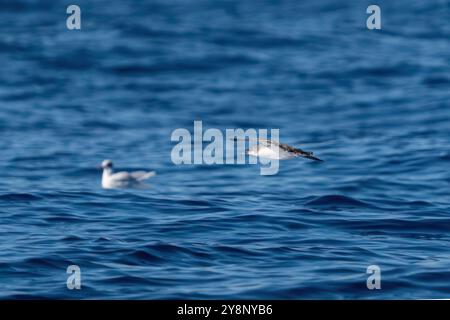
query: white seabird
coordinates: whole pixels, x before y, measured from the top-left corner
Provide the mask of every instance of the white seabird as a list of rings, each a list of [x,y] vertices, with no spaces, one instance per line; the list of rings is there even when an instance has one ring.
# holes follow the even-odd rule
[[[259,139],[247,139],[251,141],[256,141],[259,143],[246,150],[246,154],[259,157],[271,159],[276,159],[281,160],[290,159],[296,157],[301,157],[317,161],[323,161],[313,155],[313,152],[305,151],[301,149],[295,148],[286,144],[282,144],[271,140]],[[236,139],[234,140],[247,140],[245,139]]]
[[[119,188],[134,188],[139,187],[144,185],[143,181],[148,179],[156,174],[154,171],[140,171],[128,172],[124,171],[115,173],[113,171],[113,164],[111,160],[104,160],[101,165],[102,170],[103,168],[102,181],[102,187],[106,189]]]

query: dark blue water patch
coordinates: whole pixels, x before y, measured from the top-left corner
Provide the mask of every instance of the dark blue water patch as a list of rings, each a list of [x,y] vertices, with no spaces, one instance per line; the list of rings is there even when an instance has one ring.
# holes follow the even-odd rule
[[[392,219],[368,219],[364,220],[358,219],[352,219],[349,221],[332,221],[328,220],[327,223],[332,223],[337,227],[346,228],[357,231],[364,231],[371,230],[379,232],[381,231],[386,233],[397,232],[401,234],[406,233],[432,233],[437,235],[442,234],[447,234],[450,228],[447,219],[443,218],[411,220],[390,218]]]

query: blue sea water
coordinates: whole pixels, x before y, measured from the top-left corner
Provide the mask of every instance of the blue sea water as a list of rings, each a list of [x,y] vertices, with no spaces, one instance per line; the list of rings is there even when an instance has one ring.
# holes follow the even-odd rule
[[[450,1],[376,1],[382,11],[382,30],[366,29],[368,1],[280,1],[196,0],[106,1],[2,0],[0,6],[0,279],[0,299],[56,298],[73,299],[238,299],[375,299],[450,298]],[[170,160],[172,131],[179,127],[192,130],[194,120],[202,120],[204,128],[280,128],[280,141],[311,150],[326,161],[320,164],[301,159],[282,161],[278,175],[261,177],[258,165],[174,165]],[[102,190],[100,173],[95,167],[108,157],[121,169],[150,169],[158,171],[147,190]],[[67,5],[78,4],[82,12],[82,30],[66,30]],[[81,290],[68,290],[66,269],[70,264],[81,267]],[[381,270],[381,290],[368,290],[366,268],[377,264]]]

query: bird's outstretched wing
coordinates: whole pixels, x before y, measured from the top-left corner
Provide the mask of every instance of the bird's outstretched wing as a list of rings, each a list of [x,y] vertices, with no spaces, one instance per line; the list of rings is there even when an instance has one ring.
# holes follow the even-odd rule
[[[236,137],[232,140],[237,141],[256,141],[260,144],[264,146],[269,148],[273,145],[274,146],[280,146],[280,144],[274,141],[265,139],[255,138],[238,138]]]

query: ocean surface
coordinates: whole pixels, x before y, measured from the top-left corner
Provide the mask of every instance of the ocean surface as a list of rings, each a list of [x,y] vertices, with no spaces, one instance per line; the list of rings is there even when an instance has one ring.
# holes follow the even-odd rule
[[[368,1],[287,1],[163,0],[141,1],[95,0],[58,1],[1,0],[0,9],[0,299],[389,299],[450,298],[450,1],[376,1],[382,11],[382,30],[366,29]],[[194,120],[202,120],[204,128],[280,129],[280,141],[313,152],[325,162],[319,163],[300,158],[282,161],[278,175],[262,176],[258,165],[174,165],[171,160],[171,133],[178,128],[193,130]],[[150,169],[158,172],[146,189],[102,190],[100,171],[96,168],[103,159],[112,159],[118,169]],[[66,30],[67,5],[76,3],[81,9],[81,30]],[[69,290],[66,285],[68,265],[78,265],[81,270],[81,290]],[[366,285],[369,265],[378,265],[381,271],[381,289],[369,290]]]

